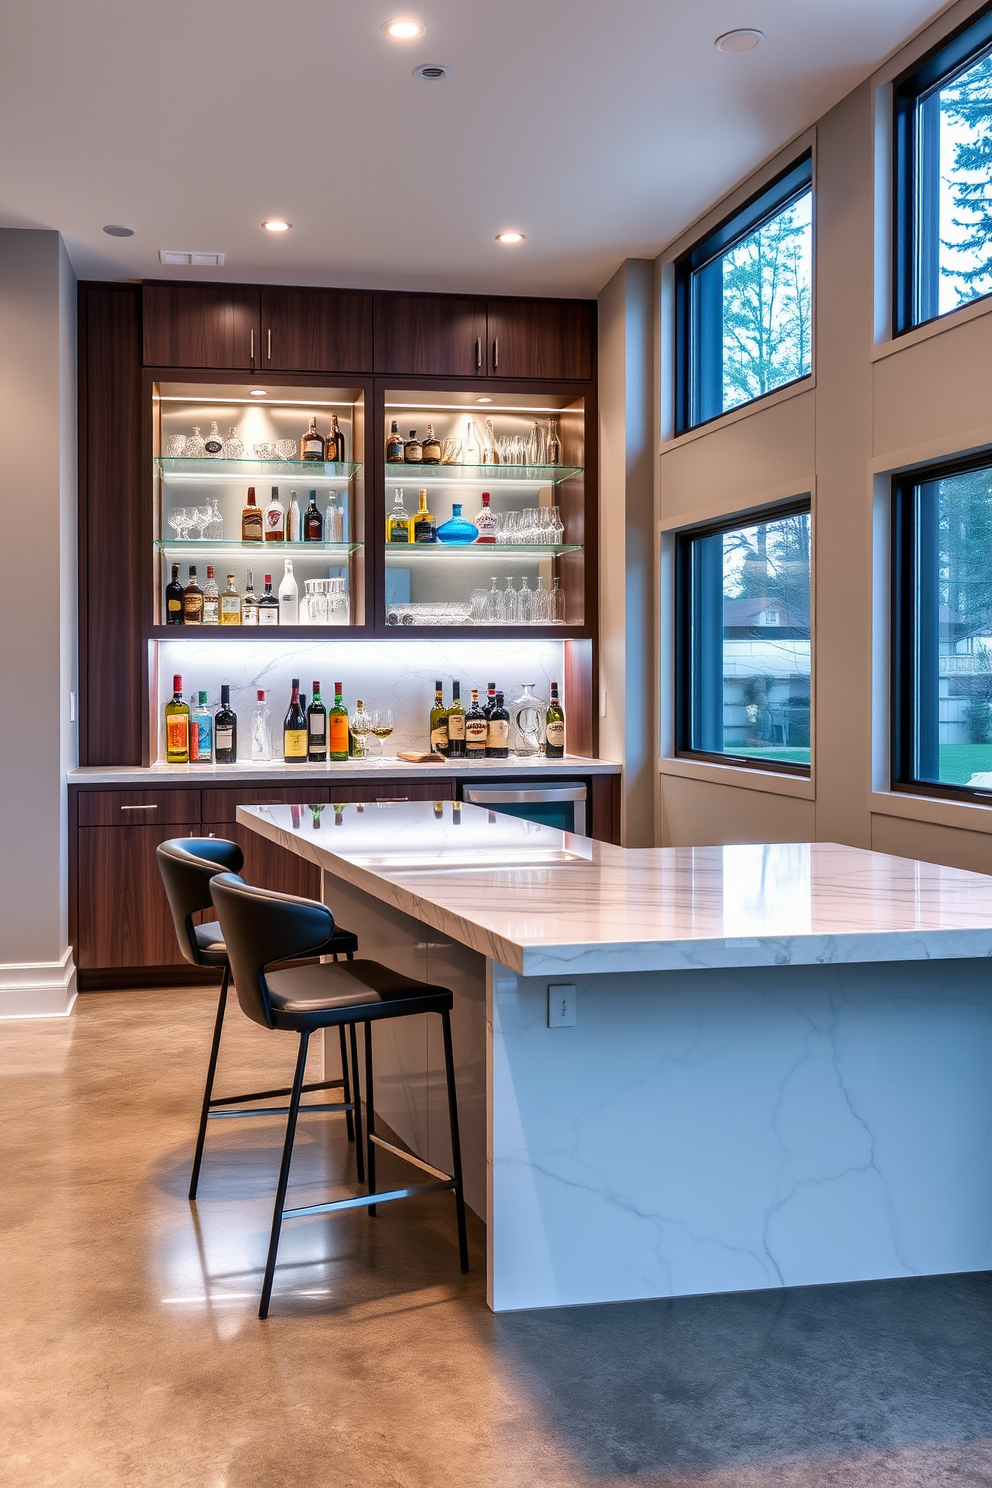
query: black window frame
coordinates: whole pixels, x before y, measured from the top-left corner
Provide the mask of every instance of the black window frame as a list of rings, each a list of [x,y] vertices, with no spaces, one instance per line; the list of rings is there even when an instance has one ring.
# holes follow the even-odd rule
[[[813,151],[808,149],[698,242],[675,261],[675,430],[676,436],[737,412],[812,377],[812,371],[733,407],[699,419],[694,418],[694,408],[699,406],[701,384],[714,373],[708,359],[696,353],[698,311],[693,289],[694,276],[784,210],[794,201],[813,189]]]
[[[992,446],[983,451],[894,474],[891,480],[890,549],[890,756],[889,784],[891,791],[985,805],[992,805],[992,791],[920,778],[917,766],[919,758],[919,650],[916,636],[920,625],[920,587],[917,582],[920,528],[924,521],[933,522],[936,512],[920,513],[917,493],[920,487],[957,476],[987,469],[992,477]],[[926,682],[938,724],[936,746],[939,751],[939,669],[928,674]],[[926,621],[931,644],[939,644],[939,612],[934,604]],[[939,578],[936,571],[925,577],[933,602]]]
[[[932,260],[929,277],[923,273],[923,258],[937,255],[938,245],[935,222],[924,219],[922,170],[927,167],[920,157],[933,147],[933,141],[921,140],[917,122],[917,108],[927,97],[972,65],[979,55],[992,47],[992,6],[991,2],[893,82],[893,337],[897,337],[992,296],[992,291],[976,296],[964,305],[937,313],[932,306]]]
[[[812,576],[810,602],[811,684],[810,717],[811,761],[807,764],[693,748],[692,741],[698,710],[704,705],[694,690],[693,681],[699,670],[701,653],[709,646],[711,667],[719,644],[720,709],[722,705],[723,668],[722,625],[718,636],[694,624],[696,545],[703,539],[720,536],[728,532],[797,515],[809,515],[812,524],[812,493],[804,493],[786,501],[743,511],[678,531],[675,535],[674,592],[675,612],[674,635],[674,756],[678,758],[812,779],[812,649],[813,627]]]

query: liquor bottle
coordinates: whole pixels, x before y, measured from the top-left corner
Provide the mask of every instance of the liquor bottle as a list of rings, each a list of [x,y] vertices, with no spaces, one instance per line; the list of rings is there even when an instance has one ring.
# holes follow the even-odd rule
[[[480,447],[476,436],[474,420],[469,419],[467,423],[466,437],[463,448],[463,463],[467,465],[479,465],[481,461]]]
[[[449,545],[468,545],[476,542],[478,538],[478,528],[472,523],[462,517],[462,502],[452,502],[452,517],[445,523],[438,527],[436,532],[437,542]]]
[[[331,420],[331,426],[326,443],[326,460],[338,463],[345,463],[345,443],[344,434],[339,425],[337,415],[332,413]]]
[[[416,429],[411,429],[409,438],[404,444],[404,462],[422,464],[423,448],[421,442],[416,438]]]
[[[266,541],[274,541],[281,542],[285,540],[285,510],[279,498],[279,489],[276,485],[271,490],[271,500],[265,509],[264,518],[264,536]]]
[[[241,526],[242,542],[261,542],[263,538],[263,518],[261,510],[256,503],[255,487],[250,486],[247,493],[247,502],[242,511]]]
[[[221,704],[214,718],[214,761],[218,764],[235,764],[237,760],[237,717],[230,704],[230,684],[221,684]]]
[[[403,488],[397,488],[394,497],[394,502],[386,518],[386,542],[391,543],[408,544],[410,540],[410,518],[405,509]]]
[[[166,613],[166,625],[171,626],[178,626],[183,624],[183,589],[179,580],[180,566],[177,562],[172,567],[172,578],[165,591]]]
[[[563,758],[565,753],[565,713],[558,696],[558,683],[554,681],[551,685],[551,695],[546,714],[546,740],[545,753],[548,758]]]
[[[297,500],[297,494],[295,490],[291,493],[291,501],[286,521],[286,541],[297,543],[301,541],[301,530],[302,522],[300,509]]]
[[[200,690],[197,694],[197,703],[190,715],[190,761],[210,762],[212,758],[213,719],[207,704],[207,691]]]
[[[325,763],[327,759],[327,712],[320,695],[320,680],[313,680],[312,700],[306,712],[308,739],[308,760],[312,763]]]
[[[386,463],[402,463],[404,459],[404,444],[402,438],[399,434],[397,422],[394,418],[391,423],[391,428],[386,440]]]
[[[284,576],[278,589],[279,625],[297,625],[299,621],[299,590],[294,574],[293,559],[285,559],[284,564]]]
[[[497,691],[494,696],[494,701],[488,715],[486,750],[486,758],[507,758],[509,753],[508,745],[509,733],[509,714],[504,705],[504,697],[502,692]]]
[[[434,434],[433,425],[429,423],[427,427],[427,434],[422,444],[422,463],[435,465],[440,464],[441,456],[441,447],[439,439]]]
[[[176,673],[173,679],[174,692],[171,701],[165,704],[166,757],[169,764],[187,764],[189,760],[190,736],[190,707],[183,699],[182,676]]]
[[[220,621],[219,602],[219,590],[215,578],[215,571],[213,565],[208,565],[206,571],[206,578],[203,588],[203,606],[202,623],[208,625],[218,625]]]
[[[253,577],[251,569],[246,571],[246,591],[241,601],[241,625],[246,626],[257,626],[259,622],[259,602],[253,588]]]
[[[220,596],[220,625],[225,626],[241,626],[241,597],[235,584],[235,576],[230,572],[227,576],[227,586]]]
[[[183,625],[203,624],[203,593],[197,582],[197,572],[195,566],[189,566],[189,581],[183,592]]]
[[[323,461],[325,457],[325,441],[316,428],[316,415],[310,418],[309,430],[300,439],[300,459],[306,461]]]
[[[441,801],[433,801],[433,811],[435,819],[439,821],[443,820],[444,812],[443,807],[444,803]]]
[[[443,703],[442,681],[438,679],[435,683],[435,696],[434,705],[430,711],[430,751],[447,756],[448,750],[448,733],[446,712]]]
[[[332,492],[327,510],[325,522],[325,541],[339,543],[344,541],[344,519],[342,510],[337,501],[337,493]]]
[[[489,492],[483,492],[481,497],[482,507],[473,520],[479,535],[477,539],[478,543],[487,543],[492,544],[496,542],[496,532],[498,525],[498,519],[491,509],[490,502],[491,498]]]
[[[211,421],[209,433],[204,443],[205,454],[215,459],[221,456],[223,448],[223,439],[218,430],[217,421]]]
[[[346,761],[349,756],[350,729],[347,709],[344,705],[342,683],[334,682],[334,704],[328,713],[329,760],[337,762]]]
[[[283,748],[284,758],[287,763],[306,763],[308,750],[307,745],[307,724],[305,715],[300,704],[299,679],[293,678],[291,701],[283,724]]]
[[[465,711],[460,699],[460,682],[456,680],[452,684],[452,702],[445,715],[448,734],[448,750],[449,758],[460,758],[466,755],[466,734]]]
[[[303,541],[308,542],[315,542],[319,543],[323,541],[323,520],[316,503],[316,491],[312,489],[309,493],[309,504],[303,518]]]
[[[265,690],[259,689],[256,694],[256,704],[252,714],[251,725],[251,759],[266,762],[272,759],[272,750],[270,713]]]
[[[557,466],[561,464],[562,453],[560,440],[558,434],[558,418],[550,418],[549,423],[548,435],[545,456],[546,464],[550,466]]]
[[[496,691],[496,687],[495,682],[489,682],[487,688],[487,700],[483,710],[488,720],[495,705]]]
[[[415,544],[428,544],[437,542],[437,530],[435,518],[429,511],[427,505],[427,493],[425,489],[421,489],[419,493],[419,509],[410,522],[411,538]]]
[[[467,759],[484,759],[486,755],[488,727],[486,717],[479,705],[479,688],[471,688],[471,705],[465,716],[465,755]]]
[[[265,574],[263,595],[258,602],[258,626],[277,626],[280,621],[280,607],[278,597],[272,593],[272,582],[270,574]]]

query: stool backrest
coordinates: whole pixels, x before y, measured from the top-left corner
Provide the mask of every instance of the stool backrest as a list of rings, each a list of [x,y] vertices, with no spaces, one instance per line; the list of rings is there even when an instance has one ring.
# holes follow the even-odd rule
[[[244,863],[244,855],[237,843],[226,839],[188,837],[168,840],[158,845],[156,852],[158,866],[168,900],[181,950],[186,959],[195,965],[202,964],[192,922],[192,914],[212,908],[209,881],[220,872],[240,873]]]
[[[232,873],[224,873],[211,879],[210,891],[227,950],[228,960],[242,1010],[256,1022],[268,1027],[273,1025],[264,968],[276,962],[301,958],[323,946],[333,933],[334,923],[330,909],[314,901],[248,885]]]

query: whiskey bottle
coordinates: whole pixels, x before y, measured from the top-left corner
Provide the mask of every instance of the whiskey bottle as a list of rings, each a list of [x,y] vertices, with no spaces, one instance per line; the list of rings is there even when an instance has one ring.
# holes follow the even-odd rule
[[[307,721],[300,703],[299,679],[292,679],[292,692],[290,705],[284,721],[283,734],[284,758],[287,763],[306,763],[308,754]]]
[[[183,697],[181,674],[175,674],[173,680],[174,692],[171,701],[165,704],[166,757],[169,764],[188,764],[190,744],[190,709]]]
[[[411,429],[409,438],[404,444],[404,462],[422,464],[423,450],[421,442],[416,438],[416,429]]]
[[[177,562],[172,567],[172,578],[165,591],[166,615],[166,626],[178,626],[183,624],[183,589],[179,580],[180,566]]]
[[[270,710],[266,700],[266,690],[259,689],[256,693],[256,705],[252,713],[251,726],[251,758],[257,761],[266,762],[272,759],[272,750],[270,716]]]
[[[471,688],[471,705],[465,716],[465,755],[467,759],[482,759],[486,757],[488,727],[486,717],[479,705],[479,688]]]
[[[337,762],[347,761],[349,755],[350,733],[348,712],[343,702],[343,691],[341,682],[335,682],[334,687],[334,706],[329,710],[328,719],[329,747],[329,760]]]
[[[237,717],[230,705],[230,684],[221,684],[221,704],[214,718],[214,761],[218,764],[235,764],[237,760]]]
[[[325,441],[318,431],[316,425],[316,415],[310,418],[309,430],[302,437],[300,441],[300,459],[306,461],[323,461],[325,457]]]
[[[284,542],[285,538],[285,510],[279,498],[279,487],[274,485],[271,489],[271,500],[265,509],[264,518],[264,537],[266,541]]]
[[[219,458],[223,450],[223,439],[218,430],[217,421],[211,421],[209,433],[204,443],[205,455],[215,458]]]
[[[440,464],[441,456],[441,445],[434,433],[432,424],[427,425],[427,435],[422,444],[422,463],[436,465]]]
[[[565,714],[558,695],[558,683],[554,681],[551,685],[551,695],[546,715],[546,738],[545,753],[548,758],[563,758],[565,751]]]
[[[442,681],[438,679],[435,683],[435,696],[434,705],[430,711],[430,751],[446,756],[448,752],[448,732],[446,712],[443,703]]]
[[[308,742],[308,761],[312,763],[327,763],[327,712],[320,695],[320,680],[313,680],[312,700],[306,711]]]
[[[416,544],[428,544],[437,542],[437,530],[435,517],[429,512],[427,505],[427,493],[425,489],[421,489],[419,493],[419,510],[410,521],[411,540]]]
[[[509,714],[504,705],[504,694],[496,691],[493,704],[488,715],[486,749],[486,758],[508,758]]]
[[[302,522],[300,509],[297,500],[297,494],[295,490],[291,492],[291,501],[286,520],[286,540],[293,543],[301,542],[301,532]]]
[[[284,576],[280,584],[278,593],[280,625],[297,625],[299,621],[299,590],[294,574],[294,564],[292,559],[285,559],[284,564]]]
[[[448,750],[449,758],[463,758],[466,752],[466,724],[465,711],[460,699],[460,681],[452,681],[452,702],[445,715],[448,735]]]
[[[241,601],[241,625],[246,626],[257,626],[259,622],[259,602],[253,588],[253,577],[251,569],[246,571],[246,591]]]
[[[409,544],[410,540],[410,518],[405,509],[403,488],[398,488],[395,493],[393,506],[387,515],[386,522],[386,539],[387,543]]]
[[[220,596],[220,625],[225,626],[239,626],[242,622],[241,610],[242,606],[241,598],[234,581],[235,575],[230,572],[227,576],[227,586]]]
[[[331,418],[331,426],[326,443],[326,460],[338,463],[345,463],[345,443],[344,434],[339,425],[337,415],[333,414]]]
[[[479,543],[487,543],[492,544],[496,542],[496,532],[498,525],[498,519],[491,509],[490,502],[491,498],[489,492],[483,492],[481,496],[482,506],[480,510],[473,520],[479,534],[476,540]]]
[[[215,572],[213,565],[208,565],[206,571],[206,578],[203,588],[203,604],[202,623],[206,625],[216,625],[220,624],[219,591],[218,586],[214,576]]]
[[[399,434],[397,422],[394,418],[391,423],[391,428],[386,440],[386,446],[385,455],[387,463],[404,463],[404,442]]]
[[[270,574],[265,574],[263,595],[258,602],[258,626],[278,626],[280,618],[280,609],[278,597],[272,593],[272,580]]]
[[[242,542],[261,542],[263,538],[263,520],[262,513],[256,502],[255,488],[250,486],[247,493],[247,502],[242,511],[241,528]]]
[[[189,566],[189,581],[183,592],[183,625],[202,624],[204,596],[197,582],[197,572],[195,566]]]
[[[323,541],[323,519],[316,503],[316,491],[312,489],[309,493],[309,504],[303,518],[303,541],[308,542],[315,542],[319,543]]]
[[[212,743],[213,719],[207,705],[207,692],[202,690],[197,692],[197,706],[192,710],[190,720],[190,761],[210,762],[213,756]]]

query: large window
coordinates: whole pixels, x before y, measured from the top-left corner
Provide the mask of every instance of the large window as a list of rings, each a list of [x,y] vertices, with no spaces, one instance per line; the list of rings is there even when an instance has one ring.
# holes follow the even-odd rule
[[[676,262],[677,343],[676,426],[680,433],[812,373],[812,160],[808,154]]]
[[[896,205],[894,322],[897,334],[992,292],[992,13],[990,9],[895,84]]]
[[[950,794],[992,790],[992,454],[979,461],[972,460],[895,479],[893,497],[893,784]]]
[[[811,528],[809,500],[804,499],[771,512],[679,533],[676,552],[676,741],[678,753],[734,763],[808,774],[810,766],[811,588],[810,556]]]

